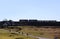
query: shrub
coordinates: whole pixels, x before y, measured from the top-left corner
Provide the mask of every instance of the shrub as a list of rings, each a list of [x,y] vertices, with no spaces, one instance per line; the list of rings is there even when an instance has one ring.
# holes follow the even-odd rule
[[[40,33],[40,35],[44,35],[44,33]]]
[[[14,38],[17,39],[25,39],[23,38]]]

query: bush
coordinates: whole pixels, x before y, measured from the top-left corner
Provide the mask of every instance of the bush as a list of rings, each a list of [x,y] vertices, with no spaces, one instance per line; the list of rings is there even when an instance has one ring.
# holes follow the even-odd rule
[[[14,38],[17,39],[25,39],[23,38]]]
[[[44,33],[40,33],[40,35],[44,35]]]

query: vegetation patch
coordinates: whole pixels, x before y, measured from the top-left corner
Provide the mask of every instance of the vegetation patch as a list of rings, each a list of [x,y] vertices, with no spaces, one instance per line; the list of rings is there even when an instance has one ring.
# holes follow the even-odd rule
[[[23,38],[14,38],[17,39],[25,39]]]

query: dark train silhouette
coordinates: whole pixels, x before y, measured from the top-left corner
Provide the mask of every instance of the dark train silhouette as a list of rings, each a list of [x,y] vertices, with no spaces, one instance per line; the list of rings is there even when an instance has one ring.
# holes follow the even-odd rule
[[[60,22],[55,20],[48,20],[50,21],[44,20],[31,20],[21,19],[23,20],[15,21],[10,20],[8,21],[0,21],[0,27],[4,27],[11,26],[57,26],[55,27],[59,26],[60,28]]]

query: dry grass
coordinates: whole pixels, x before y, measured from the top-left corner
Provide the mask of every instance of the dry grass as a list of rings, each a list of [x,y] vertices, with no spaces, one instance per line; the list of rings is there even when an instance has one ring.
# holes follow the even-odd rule
[[[10,34],[12,33],[8,31],[9,29],[8,30],[2,29],[0,29],[0,39],[17,39],[15,38],[23,39],[37,39],[35,38],[34,38],[27,36],[22,35],[18,34]]]
[[[44,27],[40,28],[42,27],[36,28],[38,27],[33,27],[29,26],[28,28],[28,26],[24,27],[25,26],[21,27],[23,29],[20,31],[31,34],[35,36],[45,37],[50,38],[52,39],[56,36],[60,38],[60,28],[42,28]]]
[[[38,36],[48,38],[54,39],[55,36],[59,37],[59,39],[60,39],[60,28],[45,28],[41,27],[43,28],[39,27],[40,28],[33,26],[34,27],[30,26],[16,26],[23,29],[18,32],[22,32],[30,34],[34,36]],[[19,36],[14,35],[11,37],[9,37],[10,33],[11,32],[6,31],[10,29],[7,28],[7,30],[0,29],[0,39],[13,39],[18,38],[31,39],[35,39],[35,38],[23,36],[24,35],[17,35]],[[14,26],[13,25],[13,27],[14,27]],[[12,29],[11,28],[11,30],[12,30]],[[15,30],[16,32],[16,29]],[[13,31],[14,31],[14,30],[13,29]]]

